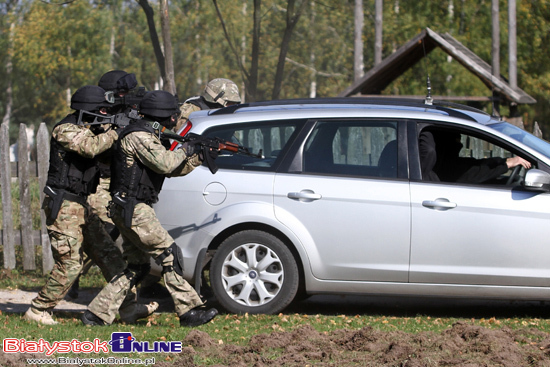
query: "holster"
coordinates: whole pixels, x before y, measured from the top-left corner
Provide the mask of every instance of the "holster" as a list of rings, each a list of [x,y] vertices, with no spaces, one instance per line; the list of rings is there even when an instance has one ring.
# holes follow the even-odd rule
[[[112,202],[121,207],[123,210],[124,225],[129,228],[131,227],[132,223],[132,219],[135,206],[137,202],[136,198],[131,197],[121,198],[118,193],[112,196]]]
[[[50,210],[50,214],[47,220],[48,224],[52,224],[56,219],[61,207],[64,200],[74,201],[82,205],[86,205],[86,197],[81,196],[70,193],[63,189],[54,189],[47,185],[46,184],[43,191],[50,199],[48,206]]]

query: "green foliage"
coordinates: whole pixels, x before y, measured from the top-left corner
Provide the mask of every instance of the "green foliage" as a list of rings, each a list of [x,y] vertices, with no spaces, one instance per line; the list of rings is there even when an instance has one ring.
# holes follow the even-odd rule
[[[77,1],[61,6],[46,2],[27,0],[9,0],[0,5],[0,91],[7,90],[6,67],[9,51],[13,52],[14,67],[11,75],[14,99],[12,123],[30,125],[45,121],[51,126],[68,112],[68,98],[79,86],[96,83],[100,76],[109,69],[121,69],[136,73],[139,83],[149,90],[161,88],[159,72],[143,10],[136,0],[91,1]],[[176,85],[180,100],[198,94],[208,80],[218,77],[231,78],[242,88],[251,65],[254,1],[218,1],[232,47],[225,37],[213,1],[174,0],[169,2]],[[308,3],[294,31],[288,54],[280,98],[309,97],[313,81],[319,97],[335,96],[351,84],[353,79],[353,57],[354,1],[329,0],[325,1],[297,0]],[[439,33],[449,33],[487,62],[491,62],[491,1],[424,0],[420,1],[397,0],[383,3],[383,58],[388,57],[399,47],[428,27]],[[535,106],[519,106],[527,124],[537,120],[550,130],[550,122],[546,122],[550,109],[550,65],[546,60],[550,46],[550,3],[533,0],[517,2],[518,52],[518,86],[538,100]],[[430,72],[433,95],[466,95],[489,96],[491,91],[456,61],[448,59],[445,53],[436,48],[428,57],[386,88],[384,94],[407,95],[426,95],[426,71]],[[261,22],[258,93],[257,100],[270,99],[283,34],[286,24],[286,0],[263,0],[261,4]],[[365,71],[373,68],[374,32],[374,0],[364,1],[365,24],[363,37]],[[501,72],[505,77],[508,73],[507,6],[502,2],[500,8]],[[155,11],[157,32],[161,32],[158,1],[148,0]],[[9,47],[10,27],[13,23],[14,47]],[[1,100],[0,113],[4,113],[7,101]],[[244,72],[238,67],[241,60],[244,66]]]
[[[78,1],[63,7],[49,5],[42,2],[34,2],[17,28],[14,47],[15,51],[14,60],[19,70],[27,75],[17,92],[26,94],[28,100],[28,91],[34,91],[34,101],[30,102],[31,111],[39,112],[38,116],[47,121],[57,121],[68,112],[67,95],[64,91],[73,91],[83,85],[92,83],[91,76],[98,80],[103,70],[109,69],[108,57],[109,45],[109,20],[105,12],[92,6],[87,2]]]

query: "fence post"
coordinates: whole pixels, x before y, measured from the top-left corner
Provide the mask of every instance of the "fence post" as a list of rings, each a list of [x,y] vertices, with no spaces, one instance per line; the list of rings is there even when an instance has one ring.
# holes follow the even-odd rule
[[[2,197],[3,227],[3,246],[4,268],[9,269],[14,269],[16,264],[14,244],[14,232],[12,208],[11,195],[11,167],[9,159],[9,126],[7,122],[1,124],[0,129],[0,181]]]
[[[37,134],[37,165],[38,169],[37,172],[40,194],[40,203],[42,203],[44,199],[43,189],[47,180],[47,174],[49,166],[49,138],[50,136],[46,125],[43,121],[39,127]],[[46,226],[46,217],[43,209],[40,209],[41,227],[41,236],[42,254],[43,262],[42,266],[43,270],[43,274],[49,273],[53,267],[53,258]]]
[[[23,249],[23,270],[36,270],[35,257],[35,249],[32,236],[32,223],[31,206],[30,187],[29,164],[28,157],[29,153],[28,148],[28,138],[26,132],[26,125],[22,123],[20,125],[18,147],[18,171],[20,195],[20,204],[21,242]]]

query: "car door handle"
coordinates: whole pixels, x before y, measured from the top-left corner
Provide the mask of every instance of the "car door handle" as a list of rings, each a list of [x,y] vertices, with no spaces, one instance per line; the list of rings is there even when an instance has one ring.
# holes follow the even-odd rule
[[[451,202],[447,199],[441,198],[439,198],[432,201],[431,200],[427,200],[422,202],[422,206],[429,208],[431,208],[437,210],[447,210],[452,209],[457,207],[457,203]]]
[[[303,190],[299,192],[288,192],[287,197],[291,199],[295,199],[304,202],[310,202],[316,200],[318,200],[322,198],[322,194],[318,194],[311,190]]]

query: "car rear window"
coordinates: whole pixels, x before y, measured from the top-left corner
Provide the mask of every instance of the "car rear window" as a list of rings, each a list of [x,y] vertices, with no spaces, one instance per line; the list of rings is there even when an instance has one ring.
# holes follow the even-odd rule
[[[322,121],[318,122],[313,132],[307,140],[303,156],[303,172],[312,173],[393,178],[397,177],[397,122],[373,120],[351,120],[349,121]]]
[[[254,154],[261,153],[261,157],[255,157],[222,151],[216,160],[217,167],[228,169],[251,170],[271,171],[275,169],[283,154],[288,148],[290,142],[293,141],[298,131],[303,125],[305,121],[301,120],[286,120],[282,121],[265,121],[226,125],[214,127],[207,130],[202,134],[209,137],[217,137],[245,147]]]

